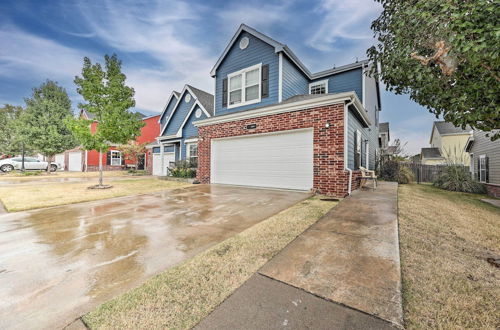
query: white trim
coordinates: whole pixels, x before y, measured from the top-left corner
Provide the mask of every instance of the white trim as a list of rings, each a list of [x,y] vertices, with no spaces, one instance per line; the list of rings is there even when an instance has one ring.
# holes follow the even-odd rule
[[[362,98],[361,100],[364,107],[366,108],[365,99],[366,99],[365,95],[366,89],[366,85],[365,78],[366,80],[366,75],[364,69],[365,71],[365,67],[363,64],[362,69]]]
[[[258,103],[261,101],[262,69],[262,63],[261,63],[233,72],[227,75],[228,83],[228,89],[227,93],[228,101],[227,108],[229,109],[247,105]],[[248,72],[256,70],[257,68],[259,73],[258,82],[258,98],[250,101],[246,101],[246,75]],[[230,105],[231,100],[230,97],[231,91],[232,91],[230,87],[231,83],[231,78],[238,76],[241,75],[241,101],[242,102]]]
[[[279,54],[278,80],[278,102],[282,102],[282,98],[283,78],[283,54],[281,51]]]
[[[196,142],[186,142],[185,140],[186,152],[186,160],[190,160],[188,159],[191,158],[189,146],[190,148],[190,145],[198,145],[198,143]],[[198,158],[198,155],[195,157]]]
[[[185,144],[198,142],[198,138],[193,138],[189,139],[185,139],[184,142]]]
[[[121,151],[117,150],[110,150],[110,162],[109,160],[110,166],[121,166],[122,164],[122,155]],[[113,163],[113,153],[117,153],[119,156],[119,163],[118,165],[114,164]],[[117,159],[116,157],[115,159]]]
[[[225,115],[217,116],[194,122],[194,126],[199,127],[211,125],[245,119],[255,118],[270,115],[302,110],[325,105],[329,105],[346,101],[352,101],[358,113],[361,117],[365,125],[370,126],[371,123],[359,99],[354,92],[344,92],[346,93],[327,94],[323,96],[290,103],[272,105],[256,109],[249,110],[232,113]]]
[[[326,85],[325,86],[325,94],[328,94],[328,79],[324,79],[324,80],[317,81],[309,83],[309,94],[311,94],[311,87],[315,85],[322,84]]]
[[[175,93],[177,92],[173,91],[169,97],[164,107],[162,112],[161,113],[159,118],[158,123],[160,123],[162,118],[163,118],[164,113],[166,112],[167,108],[170,103],[171,98],[173,97],[177,98],[176,94]]]
[[[469,162],[469,169],[470,173],[472,173],[473,175],[475,168],[475,164],[474,164],[475,162],[474,153],[470,153],[469,156],[470,161]]]
[[[182,137],[182,131],[189,118],[196,107],[196,106],[200,106],[199,107],[208,118],[210,118],[210,114],[202,107],[198,100],[193,104],[193,106],[188,113],[180,127],[176,135],[178,136],[176,137]]]
[[[365,168],[369,170],[370,169],[369,166],[369,140],[366,140],[368,141],[364,144],[366,145],[365,148]]]
[[[484,180],[481,180],[481,173],[483,169],[482,167],[481,160],[484,159],[486,163],[486,154],[484,154],[479,156],[479,160],[478,177],[478,181],[481,183],[486,183],[486,179],[487,173],[486,174],[487,168],[484,168],[485,174]]]
[[[160,136],[162,136],[166,129],[170,121],[178,107],[178,105],[182,102],[180,102],[183,98],[185,92],[188,91],[191,95],[191,96],[194,100],[194,104],[197,103],[200,107],[206,113],[208,117],[211,117],[208,112],[198,100],[195,93],[191,90],[187,84],[186,84],[180,94],[172,112],[169,117],[165,124],[165,125],[160,133]]]

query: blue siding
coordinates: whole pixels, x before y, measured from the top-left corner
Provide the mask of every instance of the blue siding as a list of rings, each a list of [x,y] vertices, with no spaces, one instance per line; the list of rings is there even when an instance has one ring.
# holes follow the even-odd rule
[[[170,99],[169,105],[168,103],[166,110],[163,115],[160,119],[160,132],[162,131],[167,120],[172,112],[173,109],[178,99],[174,96]]]
[[[182,96],[180,101],[174,113],[167,126],[166,132],[162,135],[171,135],[177,133],[181,125],[195,101],[192,95],[190,102],[185,102],[185,98],[189,93],[187,90]]]
[[[293,63],[288,60],[286,56],[283,56],[282,67],[283,72],[282,87],[282,100],[284,101],[291,97],[296,95],[307,94],[309,93],[309,80]]]
[[[242,32],[239,37],[218,68],[216,72],[215,107],[215,115],[220,115],[239,111],[254,108],[260,106],[274,104],[278,102],[278,75],[279,65],[278,54],[276,54],[273,47],[250,34]],[[227,75],[237,71],[260,63],[263,65],[269,64],[269,96],[261,100],[261,102],[229,109],[222,106],[222,98],[223,80]],[[242,51],[239,47],[239,41],[245,36],[249,38],[249,44],[247,48]]]
[[[185,125],[182,132],[182,137],[185,138],[189,138],[194,136],[198,136],[198,130],[193,124],[194,121],[205,119],[207,118],[206,114],[202,110],[201,114],[202,113],[200,117],[198,118],[195,117],[196,112],[199,108],[199,106],[196,106],[196,107],[191,114],[188,119],[188,120]]]
[[[364,140],[368,140],[369,148],[369,163],[368,169],[373,170],[375,169],[375,151],[378,147],[378,140],[375,136],[374,132],[378,132],[378,129],[375,129],[374,123],[368,128],[364,127],[355,115],[354,116],[353,110],[349,110],[348,115],[348,142],[347,146],[348,154],[348,167],[354,170],[354,148],[355,142],[354,135],[356,130],[359,130],[362,136],[361,155],[361,166],[365,168],[366,160],[366,145]]]
[[[339,73],[329,76],[314,80],[313,82],[328,79],[328,93],[339,93],[344,92],[355,91],[359,99],[362,100],[362,68],[357,68],[359,69],[355,69]]]

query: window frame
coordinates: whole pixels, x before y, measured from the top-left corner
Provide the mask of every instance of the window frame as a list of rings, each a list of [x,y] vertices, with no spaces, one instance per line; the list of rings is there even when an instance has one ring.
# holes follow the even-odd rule
[[[110,163],[109,161],[110,166],[121,166],[122,164],[122,153],[118,150],[110,150]],[[119,159],[119,163],[118,164],[114,164],[113,161],[115,159]],[[113,157],[113,154],[118,154],[119,156],[119,158]]]
[[[479,156],[479,160],[478,179],[480,183],[486,183],[487,172],[486,163],[486,154],[484,154]],[[484,177],[483,179],[482,177],[482,173],[484,169]],[[484,164],[483,164],[482,160],[484,160]],[[484,168],[483,167],[484,165]]]
[[[232,73],[228,74],[227,79],[227,107],[228,109],[261,102],[262,96],[262,63],[257,64]],[[250,72],[255,70],[258,69],[258,83],[250,86],[246,86],[246,73]],[[246,102],[246,88],[254,86],[258,86],[258,98]],[[230,95],[232,94],[230,93],[241,89],[241,102],[235,104],[231,104],[231,100]],[[231,89],[231,79],[241,74],[241,87],[236,89]]]
[[[315,82],[309,83],[309,94],[311,94],[312,87],[315,85],[324,84],[325,86],[325,93],[317,93],[313,95],[324,95],[328,94],[328,79],[324,79],[324,80],[317,81]]]
[[[186,158],[191,161],[193,159],[191,158],[196,158],[196,162],[198,159],[198,142],[188,142],[190,143],[186,143]],[[191,153],[191,148],[192,146],[196,146],[196,156],[192,156]]]

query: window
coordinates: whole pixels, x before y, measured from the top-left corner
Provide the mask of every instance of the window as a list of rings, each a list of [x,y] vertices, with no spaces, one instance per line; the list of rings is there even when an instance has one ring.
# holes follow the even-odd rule
[[[229,82],[228,95],[229,103],[228,108],[260,102],[261,96],[261,64],[258,65],[253,66],[228,75]]]
[[[153,147],[153,153],[160,153],[160,147]]]
[[[368,169],[369,169],[369,143],[370,142],[366,141],[365,158],[365,168]]]
[[[354,165],[355,169],[359,169],[359,168],[361,165],[361,140],[362,142],[361,134],[359,130],[356,130],[354,134]]]
[[[110,152],[111,159],[110,164],[112,166],[117,166],[121,165],[121,152],[119,151],[113,150],[111,151]]]
[[[486,155],[481,155],[479,159],[479,180],[480,182],[485,183],[488,181],[487,178],[487,159]]]
[[[472,174],[473,175],[475,171],[474,170],[474,154],[472,153],[470,153],[470,171]]]
[[[312,83],[309,84],[309,93],[312,94],[324,94],[328,93],[328,80],[321,80],[323,81],[319,81]]]
[[[189,143],[191,144],[187,144],[187,158],[191,161],[192,161],[196,162],[198,157],[198,147],[197,143]]]

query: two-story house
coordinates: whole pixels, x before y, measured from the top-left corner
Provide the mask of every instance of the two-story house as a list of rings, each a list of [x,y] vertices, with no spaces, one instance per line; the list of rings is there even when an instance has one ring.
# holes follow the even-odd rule
[[[243,24],[234,35],[211,71],[211,75],[215,80],[215,103],[212,115],[197,119],[193,124],[198,128],[197,147],[198,167],[197,178],[202,183],[209,183],[305,190],[313,190],[327,195],[344,196],[359,186],[360,166],[374,170],[379,133],[378,117],[381,109],[379,85],[378,81],[367,73],[371,65],[368,61],[362,61],[315,73],[310,72],[289,47]],[[176,131],[172,130],[166,135],[174,137]]]
[[[185,85],[181,92],[173,91],[169,97],[165,106],[159,118],[158,122],[160,126],[160,135],[156,138],[156,142],[148,146],[152,153],[153,163],[152,175],[166,176],[168,169],[176,161],[188,159],[195,162],[197,158],[197,152],[198,130],[193,124],[194,121],[204,119],[213,116],[214,102],[214,96],[211,94],[189,85]]]
[[[428,165],[443,165],[449,163],[463,165],[469,165],[470,160],[468,153],[463,150],[469,138],[472,134],[472,130],[469,126],[465,129],[455,126],[451,123],[443,121],[434,121],[432,128],[431,136],[429,142],[432,147],[423,148],[421,149],[420,160],[421,164]]]

